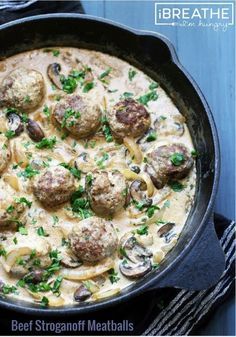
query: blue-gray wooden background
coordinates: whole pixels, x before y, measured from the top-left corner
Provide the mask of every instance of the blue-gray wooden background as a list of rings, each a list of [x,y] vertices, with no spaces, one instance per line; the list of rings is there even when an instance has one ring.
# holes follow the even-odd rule
[[[110,19],[134,28],[159,32],[168,37],[176,49],[178,55],[181,62],[193,77],[196,81],[204,94],[212,110],[217,127],[221,146],[221,177],[219,189],[215,207],[216,211],[230,218],[235,219],[235,99],[235,84],[234,80],[235,68],[235,32],[234,27],[229,27],[226,32],[220,31],[217,32],[210,28],[188,27],[189,28],[166,26],[156,26],[154,22],[154,0],[138,1],[111,1],[107,0],[95,1],[88,1],[84,0],[82,3],[87,14],[98,16]],[[221,306],[215,314],[213,319],[206,328],[200,332],[204,335],[234,335],[235,331],[234,314],[234,299],[229,299],[228,302]]]

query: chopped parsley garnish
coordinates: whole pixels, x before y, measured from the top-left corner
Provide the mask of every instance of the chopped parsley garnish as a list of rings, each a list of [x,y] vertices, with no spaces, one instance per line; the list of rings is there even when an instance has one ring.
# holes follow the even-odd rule
[[[128,72],[128,77],[131,82],[133,78],[134,78],[137,73],[134,69],[130,68]]]
[[[50,138],[44,138],[39,142],[36,144],[36,148],[41,149],[45,148],[49,149],[53,149],[57,141],[56,137],[54,136]]]
[[[15,131],[11,130],[7,130],[5,133],[5,136],[9,139],[13,138],[15,135]]]
[[[102,120],[102,130],[105,137],[106,142],[108,142],[108,143],[113,141],[113,137],[111,131],[111,130],[106,117],[103,117]]]
[[[147,216],[150,218],[154,215],[155,211],[160,209],[158,206],[154,205],[153,205],[149,207],[146,212]]]
[[[139,97],[138,100],[141,104],[146,105],[150,102],[148,101],[156,101],[158,98],[158,93],[157,95],[156,91],[151,91],[146,94]]]
[[[30,97],[28,96],[30,95],[26,95],[24,98],[24,102],[26,103],[30,103],[31,101]]]
[[[46,307],[49,305],[49,301],[47,297],[43,296],[40,302],[41,306]]]
[[[124,248],[122,247],[120,247],[119,250],[120,255],[124,257],[127,257],[127,254]]]
[[[51,289],[52,292],[57,295],[60,295],[60,291],[59,291],[63,278],[62,276],[58,276],[53,284],[53,285]]]
[[[118,277],[118,272],[115,272],[114,268],[113,268],[108,271],[109,279],[112,284],[115,283],[117,283],[120,279],[119,275]]]
[[[155,131],[151,131],[148,135],[146,139],[147,142],[151,142],[156,140],[157,139],[157,135]]]
[[[17,198],[16,201],[17,203],[21,203],[26,205],[30,208],[32,206],[32,202],[31,202],[24,197],[20,197],[22,198]]]
[[[13,241],[15,245],[19,242],[18,241],[16,237],[14,237]]]
[[[99,77],[98,76],[99,80],[102,80],[109,75],[112,70],[112,68],[111,67],[107,68]]]
[[[81,171],[75,167],[73,167],[68,164],[64,163],[61,163],[58,165],[62,166],[70,171],[72,175],[78,179],[82,178],[81,177]]]
[[[154,90],[155,89],[159,86],[157,82],[152,82],[149,86],[150,91],[151,90]]]
[[[87,174],[86,177],[86,182],[88,185],[89,186],[93,185],[92,184],[93,178],[92,174]]]
[[[152,265],[152,269],[155,270],[159,268],[161,266],[157,263],[153,263]]]
[[[39,227],[37,230],[37,234],[40,236],[46,237],[50,235],[46,233],[43,227]]]
[[[43,112],[45,115],[46,116],[49,118],[51,114],[50,108],[46,105],[45,104],[43,111]]]
[[[31,165],[27,165],[24,171],[22,173],[21,171],[19,175],[24,177],[25,178],[29,178],[29,179],[33,177],[38,174],[39,174],[39,171],[35,169],[33,169]]]
[[[132,97],[134,94],[131,92],[124,92],[121,97],[122,98],[126,98],[124,99]]]
[[[141,226],[136,231],[136,233],[140,235],[148,235],[148,226],[147,225],[143,225]]]
[[[81,218],[84,219],[88,218],[92,216],[92,213],[90,209],[90,205],[88,199],[79,197],[77,198],[73,198],[71,201],[72,210],[73,212],[78,213]]]
[[[11,205],[7,207],[6,211],[9,215],[10,214],[15,210],[15,207],[12,205]]]
[[[74,77],[70,75],[67,77],[66,78],[63,74],[60,78],[61,84],[62,82],[63,89],[67,94],[71,94],[72,93],[76,90],[77,86],[77,82],[75,78]]]
[[[195,158],[199,155],[197,151],[196,150],[192,150],[191,152],[191,156],[194,158]]]
[[[183,164],[185,162],[185,158],[183,154],[181,153],[175,152],[177,153],[172,154],[170,158],[171,162],[174,166],[179,166]]]
[[[6,295],[10,294],[15,293],[17,292],[17,288],[14,286],[12,286],[4,284],[1,288],[0,291],[2,293],[5,295]]]
[[[71,197],[71,203],[73,203],[76,199],[81,197],[85,191],[84,192],[84,188],[80,185],[78,190],[73,193]]]
[[[18,228],[18,232],[22,235],[28,235],[28,231],[26,227],[24,226],[19,226]]]
[[[57,215],[54,215],[52,216],[53,220],[53,226],[55,226],[59,221],[59,219]]]
[[[171,181],[167,184],[171,187],[171,189],[176,192],[181,192],[185,187],[183,184],[177,181]]]
[[[0,251],[0,256],[4,256],[4,258],[7,254],[5,249],[1,248]]]
[[[73,117],[73,119],[77,119],[81,117],[81,115],[79,111],[76,111],[70,108],[68,108],[67,110],[66,108],[65,114],[64,114],[61,126],[63,128],[67,126],[70,127],[74,125],[73,123],[76,123],[73,121],[69,121],[68,123],[68,119],[72,119],[70,118]]]
[[[90,91],[92,89],[93,89],[95,84],[93,83],[95,82],[88,82],[84,85],[83,89],[83,92],[86,93]]]
[[[52,50],[53,56],[58,57],[60,53],[60,51],[58,50]]]
[[[108,160],[109,158],[109,154],[105,152],[104,152],[102,156],[99,160],[96,161],[97,166],[101,169],[104,169],[105,167],[104,162]]]

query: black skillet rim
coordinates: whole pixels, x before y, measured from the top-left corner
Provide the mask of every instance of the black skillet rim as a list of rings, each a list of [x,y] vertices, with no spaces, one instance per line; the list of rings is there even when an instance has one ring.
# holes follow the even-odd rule
[[[214,146],[215,161],[214,164],[214,179],[212,187],[211,195],[209,199],[206,211],[199,225],[199,229],[193,236],[191,240],[181,253],[176,257],[171,265],[176,264],[182,259],[197,241],[204,227],[211,216],[218,187],[220,174],[220,149],[218,136],[214,119],[209,106],[202,92],[195,81],[180,63],[175,50],[171,42],[164,35],[154,32],[134,29],[122,24],[106,19],[89,15],[81,14],[60,13],[56,14],[45,14],[26,17],[0,25],[0,32],[5,29],[23,24],[26,22],[39,21],[52,18],[73,19],[96,21],[113,26],[115,28],[126,30],[135,36],[153,37],[162,40],[167,46],[171,54],[172,61],[180,70],[192,85],[196,93],[200,99],[203,105],[210,125]],[[12,300],[7,300],[7,301],[0,299],[0,307],[27,314],[47,316],[52,316],[69,315],[81,313],[82,314],[97,311],[109,307],[120,304],[148,290],[148,288],[152,286],[154,282],[168,274],[169,266],[168,266],[158,274],[154,274],[151,278],[143,284],[137,285],[128,291],[102,301],[89,303],[85,306],[76,305],[76,306],[53,308],[45,308],[24,306],[24,304],[29,305],[27,302]]]

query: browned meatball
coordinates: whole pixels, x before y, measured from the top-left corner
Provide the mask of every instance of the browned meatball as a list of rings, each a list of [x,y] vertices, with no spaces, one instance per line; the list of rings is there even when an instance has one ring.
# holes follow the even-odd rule
[[[174,179],[181,179],[187,176],[189,172],[193,165],[193,160],[187,148],[182,144],[172,144],[168,145],[164,145],[159,147],[147,155],[149,165],[148,168],[148,173],[150,173],[153,182],[157,188],[162,188],[169,180]]]
[[[114,106],[112,110],[108,112],[108,121],[112,132],[116,138],[121,139],[128,136],[131,137],[139,137],[147,131],[150,126],[151,121],[149,113],[144,106],[133,99],[129,98],[119,102]]]
[[[33,193],[42,204],[47,207],[54,207],[68,201],[73,193],[74,193],[76,189],[75,184],[74,178],[70,171],[61,166],[56,166],[58,167],[53,167],[46,169],[39,175],[35,179],[33,183]]]
[[[11,153],[9,147],[9,142],[7,138],[3,135],[0,134],[0,173],[2,173],[7,166],[11,157]]]
[[[14,225],[16,224],[16,222],[21,220],[26,208],[24,204],[16,201],[14,197],[8,196],[3,192],[5,191],[0,191],[0,228],[5,226]]]
[[[7,106],[12,107],[28,112],[32,111],[39,107],[44,97],[45,91],[45,85],[43,77],[38,71],[32,69],[28,69],[20,67],[11,72],[4,78],[0,87],[0,100],[2,106]]]
[[[112,214],[117,211],[121,209],[125,204],[126,200],[126,189],[127,191],[126,182],[124,177],[118,170],[112,171],[107,171],[95,171],[92,173],[88,173],[86,181],[87,181],[86,186],[87,191],[91,207],[96,214],[104,216]]]
[[[53,118],[61,127],[65,129],[70,133],[77,138],[83,138],[87,137],[96,132],[100,124],[101,118],[101,112],[98,106],[91,104],[91,100],[89,100],[78,95],[70,95],[65,98],[63,102],[57,103],[53,112]]]
[[[69,234],[69,238],[71,245],[72,250],[77,257],[84,262],[97,262],[113,254],[117,248],[118,240],[116,232],[111,222],[105,220],[101,218],[95,217],[91,217],[81,221],[74,226],[71,233]]]

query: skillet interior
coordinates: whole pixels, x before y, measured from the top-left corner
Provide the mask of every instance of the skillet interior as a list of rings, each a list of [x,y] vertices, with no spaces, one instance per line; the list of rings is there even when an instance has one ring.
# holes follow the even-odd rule
[[[0,300],[3,305],[27,312],[31,308],[36,314],[40,311],[46,313],[62,313],[82,312],[96,310],[104,306],[115,304],[129,297],[145,290],[154,283],[158,286],[158,282],[165,275],[171,276],[171,270],[174,270],[176,264],[194,244],[207,224],[215,194],[218,180],[219,161],[218,144],[216,133],[212,117],[201,93],[189,76],[183,70],[179,63],[172,47],[168,41],[164,38],[151,33],[141,33],[103,21],[78,15],[60,14],[56,15],[47,15],[19,20],[16,25],[8,24],[1,27],[0,32],[0,42],[1,48],[0,57],[7,57],[26,50],[50,46],[68,46],[92,49],[112,54],[131,63],[160,83],[173,100],[180,111],[187,119],[187,123],[196,149],[201,155],[197,162],[197,188],[194,205],[178,242],[157,271],[148,275],[134,285],[125,289],[121,294],[113,298],[96,303],[82,304],[78,306],[52,309],[41,309],[31,304],[8,300]],[[19,44],[19,35],[22,39]]]

